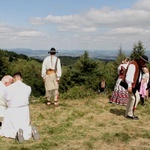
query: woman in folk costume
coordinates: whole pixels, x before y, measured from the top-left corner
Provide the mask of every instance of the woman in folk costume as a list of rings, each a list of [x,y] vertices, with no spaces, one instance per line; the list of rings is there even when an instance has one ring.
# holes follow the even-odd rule
[[[147,89],[146,91],[149,80],[149,72],[147,67],[144,67],[142,68],[143,72],[142,78],[141,82],[139,94],[140,94],[141,105],[145,105],[145,96],[146,98],[148,94],[147,93]]]
[[[126,105],[127,103],[128,97],[128,93],[126,89],[120,85],[120,82],[123,80],[125,71],[129,63],[129,58],[126,58],[123,62],[122,60],[122,64],[119,65],[118,70],[118,78],[116,82],[116,85],[115,85],[113,93],[110,99],[110,103],[113,103],[121,105]]]
[[[46,94],[47,101],[47,105],[50,106],[51,104],[52,98],[54,95],[54,106],[59,106],[58,99],[59,93],[58,88],[59,90],[59,81],[62,74],[60,59],[56,56],[54,55],[57,53],[55,48],[52,47],[48,53],[50,53],[50,56],[47,56],[44,60],[42,66],[42,77],[44,81]]]

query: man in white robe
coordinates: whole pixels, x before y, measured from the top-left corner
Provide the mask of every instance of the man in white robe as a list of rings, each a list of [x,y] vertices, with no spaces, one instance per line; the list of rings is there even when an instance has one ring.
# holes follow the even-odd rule
[[[1,126],[3,121],[4,115],[6,108],[6,103],[4,99],[4,92],[7,86],[8,86],[13,83],[13,79],[12,76],[8,75],[6,75],[1,79],[0,84],[0,126]]]
[[[6,137],[14,138],[18,140],[20,142],[24,142],[22,141],[30,139],[31,136],[35,136],[33,134],[33,130],[35,130],[31,127],[30,123],[29,104],[29,97],[31,93],[31,87],[22,82],[22,76],[20,72],[16,72],[13,77],[14,79],[14,83],[10,85],[10,86],[6,88],[4,95],[5,101],[6,99],[7,108],[5,112],[4,120],[0,131],[0,135]],[[36,136],[39,136],[35,138],[37,139],[40,137],[37,132]]]

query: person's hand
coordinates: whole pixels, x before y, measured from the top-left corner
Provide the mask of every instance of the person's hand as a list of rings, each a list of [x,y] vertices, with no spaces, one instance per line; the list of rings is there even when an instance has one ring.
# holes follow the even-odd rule
[[[128,87],[127,91],[130,93],[132,92],[132,87]]]

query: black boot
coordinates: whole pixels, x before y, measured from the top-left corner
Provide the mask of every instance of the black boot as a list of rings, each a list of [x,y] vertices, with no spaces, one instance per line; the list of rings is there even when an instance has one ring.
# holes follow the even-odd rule
[[[143,105],[145,105],[144,100],[145,99],[141,96],[140,95],[141,105],[145,106]]]

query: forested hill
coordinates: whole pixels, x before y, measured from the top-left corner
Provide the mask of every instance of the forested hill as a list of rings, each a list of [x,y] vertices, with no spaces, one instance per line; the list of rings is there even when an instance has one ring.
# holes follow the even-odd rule
[[[0,64],[0,78],[1,78],[5,75],[10,74],[8,75],[12,75],[16,72],[20,71],[22,73],[23,77],[23,81],[32,87],[32,94],[37,95],[35,96],[39,96],[43,94],[44,94],[43,83],[41,76],[41,60],[39,60],[35,58],[29,57],[23,54],[18,54],[14,52],[4,51],[6,50],[0,50],[0,57],[1,55]]]
[[[61,99],[62,98],[66,98],[64,99],[71,98],[69,99],[81,98],[93,95],[95,95],[95,93],[98,89],[98,85],[101,79],[105,79],[107,84],[107,91],[111,93],[113,89],[116,82],[117,76],[117,69],[122,60],[127,56],[122,52],[121,48],[120,50],[117,57],[114,61],[106,61],[98,59],[94,59],[90,57],[88,52],[86,51],[85,50],[84,54],[79,57],[63,56],[58,56],[61,60],[62,68],[62,75],[60,79],[59,90]],[[19,71],[22,73],[24,82],[31,86],[32,90],[32,94],[37,97],[45,95],[45,92],[43,80],[41,76],[42,60],[37,59],[32,57],[29,57],[24,54],[16,54],[18,53],[8,51],[0,50],[0,57],[1,55],[0,64],[0,77],[2,78],[4,75],[9,74],[11,75]],[[144,50],[142,47],[140,41],[139,44],[135,46],[131,56],[131,60],[137,58],[146,52]],[[150,64],[149,63],[148,68],[150,68]]]
[[[3,59],[1,59],[1,62],[4,58],[6,59],[10,62],[14,61],[18,61],[18,59],[30,60],[34,60],[41,63],[44,61],[42,60],[34,57],[30,57],[24,54],[20,54],[12,51],[2,50],[0,50],[0,54],[2,58],[3,57]],[[61,60],[61,64],[64,66],[69,66],[67,65],[74,64],[77,60],[78,58],[79,60],[79,57],[65,56],[59,56],[60,60]]]
[[[12,75],[14,73],[18,71],[21,71],[24,77],[24,81],[30,85],[31,87],[32,85],[32,89],[35,94],[35,95],[39,95],[44,94],[43,85],[43,81],[41,77],[41,72],[42,60],[32,57],[28,57],[27,55],[23,54],[18,54],[12,51],[0,50],[0,57],[1,55],[0,64],[0,80],[4,75],[8,74]],[[63,67],[64,66],[72,65],[80,58],[78,57],[64,56],[60,56],[61,62]]]
[[[109,79],[107,80],[112,80],[113,77],[114,79],[114,70],[116,67],[111,62],[110,64],[103,61],[95,60],[91,59],[86,51],[85,54],[80,57],[62,56],[58,56],[61,60],[62,67],[62,71],[63,73],[60,82],[60,91],[61,95],[68,97],[71,96],[76,96],[78,95],[82,97],[90,93],[87,93],[87,89],[97,90],[97,86],[99,81],[101,77],[105,77]],[[37,59],[32,57],[29,57],[23,54],[18,54],[14,52],[2,50],[0,50],[0,57],[1,55],[0,64],[0,78],[7,74],[11,75],[19,71],[22,73],[24,82],[32,87],[32,94],[35,96],[41,96],[45,94],[44,84],[41,75],[42,60]],[[109,71],[113,72],[109,74],[109,78],[107,72],[111,72]],[[76,91],[76,95],[70,93],[74,92]],[[70,95],[66,95],[66,93],[68,94]],[[81,89],[82,86],[82,91]]]
[[[1,50],[0,51],[1,57],[6,57],[10,58],[8,59],[10,62],[14,60],[22,59],[29,60],[34,60],[41,63],[43,62],[43,60],[36,58],[31,56],[31,57],[25,54],[18,53],[13,51]],[[77,60],[78,58],[79,60],[79,57],[65,56],[57,56],[60,58],[61,62],[61,63],[63,66],[67,66],[71,64],[74,64]]]

